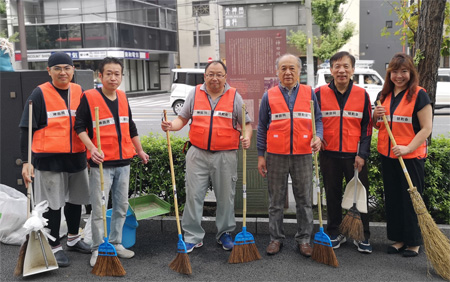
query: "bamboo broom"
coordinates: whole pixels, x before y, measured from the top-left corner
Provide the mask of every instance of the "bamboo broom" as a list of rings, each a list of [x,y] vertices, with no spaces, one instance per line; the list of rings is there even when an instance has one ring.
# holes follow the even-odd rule
[[[322,220],[321,199],[320,194],[321,194],[319,186],[319,176],[317,156],[318,152],[314,153],[315,176],[315,180],[314,184],[317,189],[313,189],[313,191],[317,190],[318,208],[319,221],[320,227],[319,232],[316,233],[314,239],[314,245],[311,257],[315,261],[335,267],[339,267],[339,264],[334,251],[332,247],[331,241],[328,235],[324,232]],[[314,113],[314,103],[311,99],[310,103],[311,107],[311,113],[313,136],[313,141],[316,137],[316,133]]]
[[[243,148],[243,228],[242,232],[238,233],[235,238],[234,246],[230,255],[228,262],[231,263],[243,263],[261,259],[261,256],[256,246],[255,241],[253,235],[249,232],[247,232],[246,225],[247,202],[246,195],[246,149]],[[245,139],[246,126],[245,115],[246,114],[245,107],[245,103],[242,106],[242,135]]]
[[[169,265],[170,268],[175,271],[182,274],[192,274],[192,270],[185,242],[183,241],[182,236],[179,216],[177,196],[176,187],[175,175],[173,161],[171,145],[169,132],[167,129],[166,133],[170,166],[172,183],[174,199],[174,203],[176,218],[177,227],[178,235],[177,251],[177,255],[173,261]],[[167,113],[164,109],[164,120],[167,121]]]
[[[425,253],[429,262],[430,262],[436,273],[446,280],[450,280],[450,239],[444,235],[435,222],[429,213],[425,205],[421,196],[413,184],[404,162],[403,158],[400,155],[398,158],[409,186],[408,192],[410,193],[411,200],[418,219],[419,224],[424,243]],[[388,122],[385,115],[382,115],[383,121],[390,138],[393,146],[396,146],[397,144],[389,126]],[[381,105],[380,101],[376,102],[380,107]]]
[[[358,181],[359,181],[358,176],[358,168],[354,168],[354,178],[355,184],[353,198],[353,205],[348,211],[341,223],[340,228],[341,233],[354,239],[358,241],[364,241],[364,235],[363,224],[361,219],[361,215],[356,205]],[[360,143],[358,141],[357,150],[357,156],[359,153]]]
[[[117,253],[113,245],[108,242],[107,234],[107,230],[105,202],[104,185],[103,168],[103,164],[99,162],[100,177],[101,183],[102,205],[102,214],[104,229],[104,242],[98,248],[98,257],[96,262],[91,272],[93,274],[99,276],[124,276],[126,273],[118,257],[117,258]],[[100,136],[99,119],[99,108],[95,106],[95,111],[96,133],[98,150],[100,154],[102,153],[101,148]]]

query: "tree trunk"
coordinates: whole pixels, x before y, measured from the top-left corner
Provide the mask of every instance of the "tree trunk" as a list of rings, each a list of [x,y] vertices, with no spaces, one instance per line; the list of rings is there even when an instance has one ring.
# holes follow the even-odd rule
[[[418,67],[419,77],[419,85],[425,88],[430,97],[434,114],[434,108],[437,83],[438,71],[440,60],[440,49],[442,44],[443,26],[446,0],[435,0],[431,1],[422,1],[417,31],[416,46],[416,57],[420,51],[420,52],[424,58],[420,61]]]

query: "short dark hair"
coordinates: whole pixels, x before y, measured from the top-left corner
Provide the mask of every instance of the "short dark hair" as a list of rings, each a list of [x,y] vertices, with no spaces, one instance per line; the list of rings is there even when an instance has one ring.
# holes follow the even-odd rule
[[[216,60],[209,62],[205,67],[205,74],[210,65],[214,64],[218,64],[222,65],[223,69],[224,67],[225,73],[226,75],[227,71],[227,68],[225,64],[220,60]]]
[[[330,59],[330,67],[332,67],[334,63],[335,62],[340,60],[344,57],[346,57],[350,58],[352,66],[352,68],[355,68],[355,57],[348,52],[346,51],[342,51],[335,53]]]
[[[113,57],[106,57],[100,62],[99,67],[99,72],[103,74],[105,64],[117,64],[121,66],[121,71],[123,74],[123,65],[120,59]]]

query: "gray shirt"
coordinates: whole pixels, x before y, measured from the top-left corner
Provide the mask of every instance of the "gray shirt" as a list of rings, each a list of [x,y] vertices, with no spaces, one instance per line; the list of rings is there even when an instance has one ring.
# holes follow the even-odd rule
[[[193,88],[188,95],[184,103],[184,105],[179,115],[181,117],[187,120],[191,120],[193,112],[195,92],[196,88]],[[240,94],[236,90],[235,100],[234,98],[233,116],[232,120],[234,129],[236,127],[237,123],[242,124],[242,110],[243,100]],[[205,83],[199,88],[206,92],[209,101],[211,106],[211,109],[214,110],[217,104],[225,92],[226,93],[230,89],[230,85],[227,83],[225,83],[224,91],[218,98],[213,101],[210,95],[207,91]],[[253,122],[247,111],[246,112],[246,123]]]

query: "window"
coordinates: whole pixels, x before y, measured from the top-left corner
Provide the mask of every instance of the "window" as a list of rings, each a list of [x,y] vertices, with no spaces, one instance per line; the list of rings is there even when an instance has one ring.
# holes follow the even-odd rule
[[[199,46],[206,46],[211,45],[210,33],[209,29],[208,31],[199,31]],[[194,46],[198,46],[197,45],[196,31],[193,32],[194,42]]]
[[[209,1],[194,1],[192,2],[192,6],[193,16],[199,15],[197,16],[205,16],[210,14]]]
[[[298,20],[299,16],[298,13],[299,9],[297,4],[280,4],[278,5],[274,5],[273,10],[274,22],[274,26],[299,25],[298,24]]]
[[[393,22],[391,21],[386,21],[386,28],[392,28],[392,26]]]
[[[248,26],[251,27],[268,27],[272,26],[272,5],[270,4],[262,4],[260,5],[250,5],[248,9]]]

